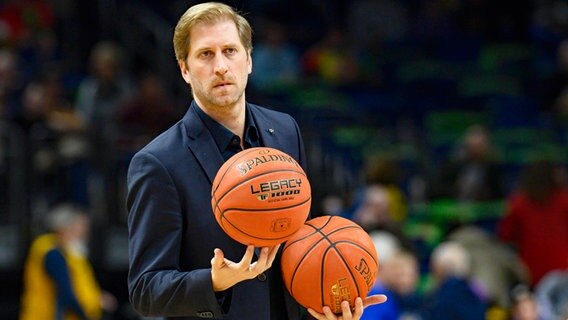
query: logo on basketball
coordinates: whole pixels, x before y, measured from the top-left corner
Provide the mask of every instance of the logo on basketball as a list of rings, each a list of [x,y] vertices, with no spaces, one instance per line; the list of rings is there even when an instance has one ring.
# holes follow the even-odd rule
[[[269,198],[269,194],[261,194],[257,195],[257,197],[260,201],[264,201],[268,199]]]
[[[236,164],[236,168],[238,171],[241,177],[245,175],[256,167],[262,164],[275,161],[291,163],[295,165],[296,167],[300,167],[298,163],[290,156],[282,154],[274,154],[264,155],[265,154],[252,158],[251,158],[244,162]]]
[[[365,259],[361,258],[359,264],[354,267],[356,271],[358,271],[365,281],[369,290],[370,290],[374,283],[374,279],[376,278],[376,273],[372,272],[369,266],[365,260]]]
[[[287,230],[290,225],[291,221],[291,219],[287,218],[281,218],[273,221],[271,230],[274,232],[281,232]]]
[[[296,195],[300,194],[301,190],[302,180],[301,178],[294,178],[292,179],[283,179],[264,182],[259,183],[250,185],[251,194],[256,195],[260,201],[264,201],[270,198],[272,199],[280,197]],[[290,200],[295,199],[292,197],[286,197],[279,200]]]
[[[333,302],[334,310],[333,312],[336,313],[341,312],[341,302],[345,300],[350,301],[351,297],[349,287],[346,283],[348,279],[344,278],[340,278],[336,283],[332,285],[331,290],[331,301]]]

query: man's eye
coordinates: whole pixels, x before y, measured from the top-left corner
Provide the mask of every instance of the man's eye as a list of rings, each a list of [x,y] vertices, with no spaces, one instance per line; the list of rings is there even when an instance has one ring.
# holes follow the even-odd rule
[[[200,53],[200,57],[205,58],[209,57],[213,54],[209,51],[205,51]]]
[[[228,54],[232,54],[236,53],[236,49],[234,48],[229,48],[225,49],[225,52]]]

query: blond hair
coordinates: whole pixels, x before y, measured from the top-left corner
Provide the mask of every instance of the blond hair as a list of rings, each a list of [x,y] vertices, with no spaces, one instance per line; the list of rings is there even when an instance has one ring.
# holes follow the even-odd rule
[[[432,253],[431,258],[432,262],[447,276],[466,277],[470,271],[470,263],[471,263],[469,254],[461,244],[451,241],[446,241],[437,246]]]
[[[199,23],[207,23],[209,24],[225,20],[231,20],[235,23],[240,40],[242,44],[250,54],[252,51],[252,28],[246,19],[229,6],[218,2],[209,2],[198,4],[191,7],[181,16],[174,30],[173,42],[175,55],[177,60],[185,62],[189,53],[190,33],[192,28]]]

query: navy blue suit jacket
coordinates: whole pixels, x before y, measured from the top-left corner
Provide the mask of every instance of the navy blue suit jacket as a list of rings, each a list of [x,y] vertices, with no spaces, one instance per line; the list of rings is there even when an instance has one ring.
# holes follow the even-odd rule
[[[240,261],[246,248],[226,235],[218,225],[212,212],[210,197],[212,181],[224,161],[213,138],[196,112],[197,105],[193,102],[182,120],[153,140],[133,157],[128,170],[128,193],[127,197],[129,237],[129,270],[128,283],[130,299],[134,308],[143,315],[152,316],[197,318],[250,319],[270,320],[270,304],[269,281],[281,285],[279,263],[275,262],[265,278],[244,281],[232,287],[231,294],[226,296],[222,307],[212,288],[210,269],[214,248],[222,249],[226,257],[233,261]],[[255,122],[263,145],[281,150],[292,156],[305,168],[306,161],[303,144],[298,125],[291,116],[247,103]],[[300,319],[300,307],[281,286],[285,296],[287,312],[290,319]]]

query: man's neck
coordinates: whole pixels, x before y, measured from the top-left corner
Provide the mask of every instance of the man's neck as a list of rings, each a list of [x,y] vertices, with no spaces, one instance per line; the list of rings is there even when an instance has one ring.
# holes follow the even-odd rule
[[[232,106],[217,106],[205,105],[201,103],[197,98],[196,101],[200,108],[210,117],[225,127],[233,133],[240,137],[242,142],[244,131],[246,110],[245,109],[245,105],[244,98],[242,102],[238,102]]]

